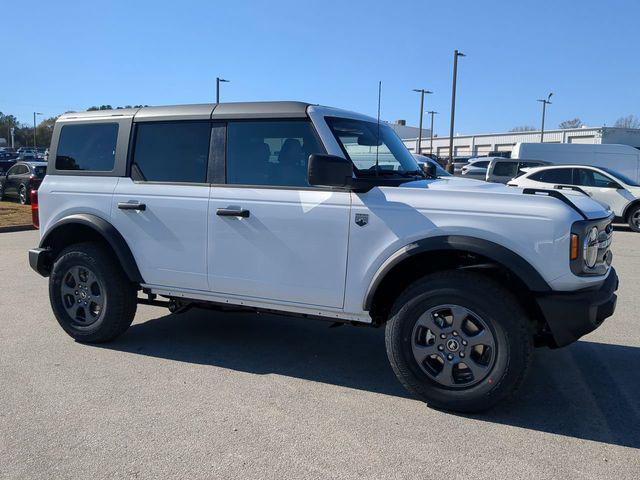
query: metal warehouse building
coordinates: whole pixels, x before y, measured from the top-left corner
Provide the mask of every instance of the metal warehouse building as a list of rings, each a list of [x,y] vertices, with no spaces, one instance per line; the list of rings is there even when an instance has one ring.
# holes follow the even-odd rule
[[[526,132],[514,132],[455,136],[453,144],[454,156],[459,157],[486,155],[490,152],[510,152],[517,142],[540,143],[540,131],[528,131]],[[619,144],[625,144],[640,148],[640,129],[633,129],[609,127],[582,128],[561,130],[544,130],[544,143]],[[433,153],[441,157],[449,157],[449,137],[433,137],[433,150],[430,149],[430,137],[422,137],[421,153]],[[404,143],[412,153],[416,151],[417,138],[403,138]]]

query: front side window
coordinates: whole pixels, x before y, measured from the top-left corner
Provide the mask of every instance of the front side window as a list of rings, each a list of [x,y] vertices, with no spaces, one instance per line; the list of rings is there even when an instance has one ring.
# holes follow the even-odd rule
[[[605,167],[599,167],[603,170],[615,178],[630,186],[636,187],[640,186],[640,184],[636,181],[622,174],[621,173]]]
[[[118,130],[118,125],[114,123],[98,123],[96,124],[66,125],[62,127],[59,139],[56,157],[56,169],[60,170],[93,171],[112,171],[114,167]]]
[[[356,175],[361,176],[386,174],[390,175],[408,173],[412,174],[421,173],[420,168],[414,158],[392,128],[386,124],[343,118],[326,118],[326,121],[344,152],[354,165],[356,169]]]
[[[309,187],[307,179],[307,169],[308,159],[311,154],[320,154],[325,153],[309,121],[273,121],[229,122],[227,128],[227,184]]]
[[[532,174],[529,178],[532,180],[547,183],[569,185],[573,184],[572,177],[572,170],[568,168],[562,168],[558,169],[553,169],[545,170]]]
[[[587,169],[576,169],[576,184],[582,186],[586,186],[600,188],[617,188],[617,184],[612,179],[593,170]]]
[[[207,164],[211,126],[209,122],[176,121],[170,122],[139,123],[136,128],[135,141],[132,164],[132,177],[137,180],[158,182],[197,183],[205,183],[207,179]]]

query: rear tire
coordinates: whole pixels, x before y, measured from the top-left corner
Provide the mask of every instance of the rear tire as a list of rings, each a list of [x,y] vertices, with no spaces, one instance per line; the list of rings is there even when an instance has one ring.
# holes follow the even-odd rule
[[[640,232],[640,203],[639,205],[633,206],[628,213],[627,217],[627,221],[630,228],[635,232]]]
[[[125,332],[132,322],[137,308],[137,289],[128,279],[119,264],[114,263],[112,254],[102,245],[95,243],[80,243],[68,247],[56,258],[49,281],[49,296],[54,313],[59,324],[75,340],[88,343],[97,343],[110,341]]]
[[[514,393],[522,383],[530,366],[533,346],[530,322],[518,302],[508,290],[489,278],[473,272],[445,271],[426,276],[410,285],[396,300],[386,327],[386,346],[389,360],[396,375],[405,388],[435,408],[468,413],[486,410]]]
[[[24,185],[20,185],[18,193],[18,200],[21,205],[28,205],[30,202],[29,193],[27,190],[26,186],[23,184]]]

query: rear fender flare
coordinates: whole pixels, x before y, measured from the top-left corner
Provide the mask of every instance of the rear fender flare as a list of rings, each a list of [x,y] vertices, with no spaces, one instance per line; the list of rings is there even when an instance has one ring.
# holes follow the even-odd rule
[[[134,257],[128,245],[120,233],[111,223],[95,215],[89,214],[72,214],[57,221],[46,233],[41,240],[39,246],[42,248],[51,248],[54,243],[66,240],[64,236],[68,236],[73,225],[80,225],[90,228],[106,241],[116,255],[126,275],[132,282],[139,283],[144,283],[136,262]],[[70,238],[68,244],[82,239],[74,238]]]

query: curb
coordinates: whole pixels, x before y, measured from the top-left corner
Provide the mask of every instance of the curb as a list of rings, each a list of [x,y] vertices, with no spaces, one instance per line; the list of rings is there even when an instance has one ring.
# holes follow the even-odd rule
[[[26,224],[24,225],[0,226],[0,233],[18,232],[31,230],[35,230],[35,227],[31,224]]]

